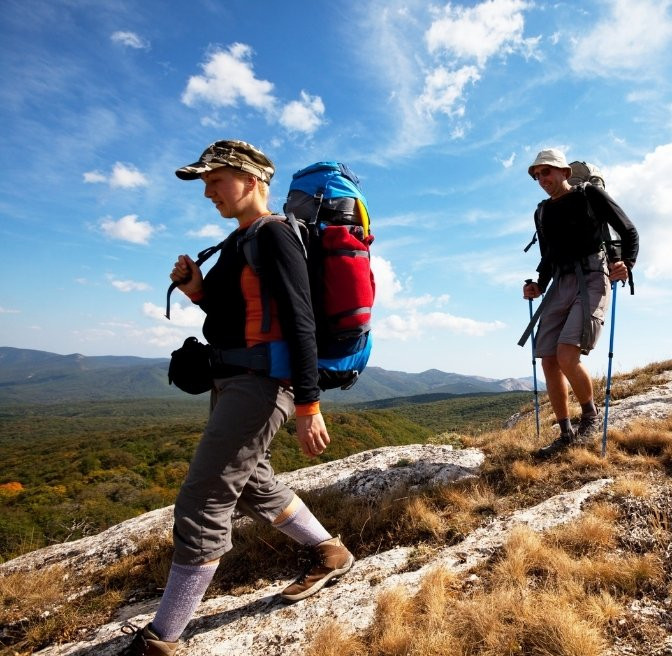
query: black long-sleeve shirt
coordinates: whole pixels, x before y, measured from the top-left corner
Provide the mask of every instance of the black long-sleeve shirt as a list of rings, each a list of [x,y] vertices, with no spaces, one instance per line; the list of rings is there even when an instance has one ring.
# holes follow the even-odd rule
[[[541,254],[541,260],[537,269],[539,273],[538,285],[544,291],[552,277],[555,268],[569,265],[599,251],[603,241],[602,227],[605,222],[614,229],[621,238],[622,259],[629,267],[633,266],[637,258],[639,246],[639,238],[636,228],[619,205],[602,188],[592,185],[585,185],[585,194],[578,187],[556,199],[549,199],[540,204],[535,213],[535,217]],[[589,203],[596,220],[592,220],[588,208]]]
[[[292,230],[278,221],[270,221],[257,232],[262,283],[267,286],[274,301],[283,338],[288,344],[292,374],[291,380],[297,405],[319,401],[315,324],[311,303],[310,288],[306,263],[302,247]],[[204,278],[203,288],[204,296],[197,304],[207,313],[202,330],[206,340],[214,346],[224,349],[243,348],[250,345],[247,339],[250,329],[248,322],[248,302],[243,291],[242,275],[247,262],[242,249],[238,247],[238,239],[232,238],[226,242],[217,261]],[[237,233],[241,236],[246,232],[242,230]]]

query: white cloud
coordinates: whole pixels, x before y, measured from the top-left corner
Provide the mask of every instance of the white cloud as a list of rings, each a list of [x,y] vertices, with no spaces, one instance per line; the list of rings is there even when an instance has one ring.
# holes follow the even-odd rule
[[[142,335],[149,344],[165,349],[173,349],[181,344],[187,335],[184,331],[168,326],[154,326],[143,332]]]
[[[449,2],[439,13],[439,17],[432,23],[425,36],[430,54],[442,51],[458,59],[474,59],[481,69],[488,59],[497,54],[508,54],[518,51],[528,52],[536,46],[538,39],[523,39],[524,22],[523,11],[529,7],[529,3],[522,0],[487,0],[473,7],[454,6]]]
[[[395,339],[403,341],[420,336],[432,330],[447,330],[456,334],[480,337],[490,332],[503,328],[504,324],[498,321],[483,322],[442,312],[420,312],[421,308],[429,306],[433,308],[439,307],[449,301],[449,295],[434,296],[427,294],[413,296],[407,293],[404,285],[399,281],[390,262],[378,256],[372,256],[372,262],[376,283],[376,306],[378,312],[392,309],[398,311],[373,321],[376,337],[383,339]],[[399,311],[404,311],[403,316]]]
[[[116,162],[113,167],[111,174],[108,176],[97,170],[83,173],[84,182],[89,184],[102,183],[108,183],[111,188],[133,188],[147,186],[149,182],[145,175],[132,165]]]
[[[376,306],[381,308],[394,309],[413,309],[424,306],[431,305],[435,307],[445,304],[449,299],[448,295],[435,296],[428,294],[417,296],[408,295],[406,288],[398,279],[393,269],[391,262],[379,256],[374,255],[370,260],[376,283]]]
[[[190,107],[202,100],[214,106],[236,106],[240,101],[259,110],[270,111],[277,101],[272,94],[274,85],[269,81],[256,79],[252,64],[248,61],[253,51],[248,45],[234,42],[226,51],[218,50],[212,53],[202,66],[203,74],[190,77],[181,100]]]
[[[670,14],[671,0],[609,0],[610,15],[599,23],[587,34],[574,40],[571,50],[570,65],[573,70],[580,73],[609,76],[616,72],[627,73],[636,73],[638,77],[645,75],[647,70],[656,69],[659,62],[667,62],[672,39],[672,18]]]
[[[111,39],[113,42],[122,44],[122,45],[136,49],[149,49],[150,45],[149,42],[133,32],[127,31],[116,31],[111,35]]]
[[[21,311],[15,309],[9,308],[7,308],[0,306],[0,314],[19,314],[20,312]]]
[[[187,231],[187,237],[205,238],[222,241],[228,233],[224,231],[223,227],[217,224],[207,224],[196,230]]]
[[[111,188],[131,188],[145,186],[149,185],[147,178],[138,169],[131,165],[126,165],[120,162],[116,162],[109,180]]]
[[[143,291],[151,289],[149,285],[145,283],[128,280],[120,280],[109,278],[112,286],[122,292]]]
[[[467,84],[476,82],[481,78],[476,66],[466,66],[453,71],[438,66],[426,76],[424,90],[416,102],[416,106],[419,111],[431,114],[438,112],[451,116],[460,117],[464,115],[464,105],[460,103]]]
[[[508,169],[512,167],[515,161],[516,157],[516,153],[515,152],[511,154],[509,158],[503,160],[499,160],[505,169]]]
[[[499,321],[483,322],[469,318],[456,316],[448,313],[434,312],[422,314],[415,311],[412,311],[404,317],[394,314],[374,322],[374,329],[376,338],[385,339],[395,339],[403,341],[418,338],[433,330],[446,330],[454,334],[464,335],[474,337],[482,337],[494,331],[505,328],[505,324]]]
[[[291,102],[285,106],[281,113],[279,121],[287,130],[309,133],[315,132],[322,124],[322,119],[325,109],[322,99],[318,96],[311,96],[304,91],[301,91],[301,99],[296,101]]]
[[[92,171],[90,172],[86,172],[83,174],[84,182],[87,183],[102,183],[107,182],[107,177],[99,171]]]
[[[170,323],[175,326],[181,327],[198,328],[202,326],[204,318],[204,313],[197,305],[190,304],[184,308],[179,302],[175,302],[171,305],[170,314]],[[165,316],[165,308],[148,302],[143,304],[143,313],[147,316],[164,322],[168,321]]]
[[[116,221],[109,219],[105,219],[100,222],[100,230],[110,238],[138,244],[146,244],[156,231],[163,229],[163,226],[153,226],[148,222],[138,220],[138,216],[134,214],[130,214],[123,217]]]
[[[480,81],[489,59],[496,55],[503,56],[518,52],[527,57],[534,55],[541,37],[523,38],[524,11],[532,5],[524,0],[486,0],[472,7],[464,7],[448,3],[441,9],[432,10],[436,17],[424,34],[428,52],[433,58],[432,66],[425,75],[423,91],[415,103],[416,110],[424,116],[442,113],[459,122],[453,125],[449,133],[451,139],[456,140],[464,137],[470,125],[462,120],[466,113],[465,99],[468,85]]]
[[[672,214],[672,183],[668,174],[672,167],[672,142],[657,147],[654,151],[647,154],[641,161],[604,168],[607,190],[623,208],[636,226],[640,235],[640,255],[634,271],[636,279],[641,270],[649,280],[672,279],[672,260],[669,255],[670,245],[672,241],[672,224],[669,218]]]
[[[185,90],[182,95],[182,102],[188,106],[194,106],[200,102],[204,102],[214,107],[233,107],[241,103],[264,113],[268,120],[279,122],[286,130],[293,132],[314,133],[322,124],[325,107],[321,97],[311,95],[305,91],[300,91],[300,99],[288,103],[279,110],[280,100],[273,94],[274,84],[267,80],[257,79],[251,60],[253,50],[249,45],[234,42],[227,50],[217,50],[211,53],[205,62],[201,66],[203,74],[190,77]],[[209,117],[205,123],[211,123],[213,119]]]

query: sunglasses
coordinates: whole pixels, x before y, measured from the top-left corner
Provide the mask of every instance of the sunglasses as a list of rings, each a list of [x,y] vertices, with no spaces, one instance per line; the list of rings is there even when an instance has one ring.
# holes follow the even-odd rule
[[[533,175],[533,180],[537,181],[542,177],[547,177],[550,175],[552,170],[551,167],[545,167],[540,170]]]

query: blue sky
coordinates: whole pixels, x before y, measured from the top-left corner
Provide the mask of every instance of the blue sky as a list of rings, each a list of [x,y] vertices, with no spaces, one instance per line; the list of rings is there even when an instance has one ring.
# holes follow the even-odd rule
[[[495,378],[531,375],[531,355],[516,344],[529,315],[521,290],[523,280],[534,275],[539,251],[522,252],[533,232],[532,213],[543,194],[526,169],[542,147],[562,147],[569,158],[596,162],[604,171],[608,189],[641,231],[640,259],[635,270],[636,296],[618,288],[614,368],[623,371],[671,356],[672,276],[672,0],[597,0],[593,3],[496,0],[481,2],[360,1],[124,0],[3,0],[0,18],[0,117],[2,128],[0,196],[0,245],[5,271],[0,288],[0,345],[86,355],[168,356],[189,334],[201,335],[202,314],[176,292],[170,323],[163,316],[168,275],[178,253],[195,253],[219,240],[232,229],[202,196],[202,183],[178,181],[173,170],[194,160],[211,141],[237,137],[259,146],[274,160],[278,169],[271,185],[271,209],[281,210],[292,173],[317,160],[344,160],[360,177],[371,210],[377,287],[373,365],[415,373],[431,368]],[[606,373],[609,323],[599,347],[585,362],[594,375]]]

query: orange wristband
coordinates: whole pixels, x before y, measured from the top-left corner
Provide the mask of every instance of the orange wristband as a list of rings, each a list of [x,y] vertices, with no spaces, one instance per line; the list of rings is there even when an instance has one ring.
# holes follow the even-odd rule
[[[318,401],[312,403],[296,405],[296,416],[299,417],[304,416],[315,415],[320,413],[320,405]]]

